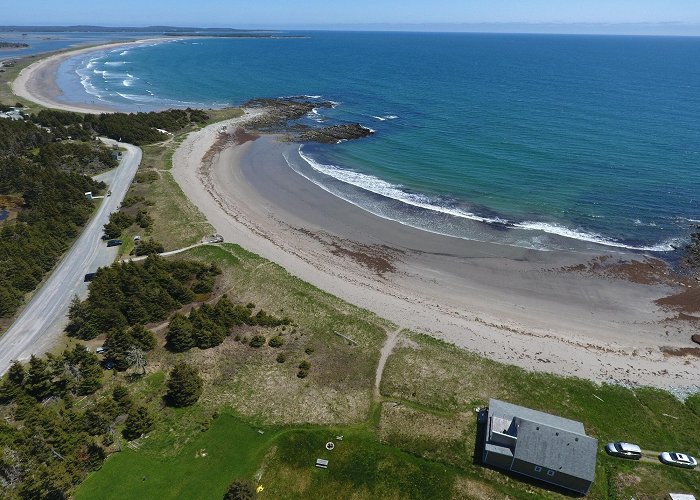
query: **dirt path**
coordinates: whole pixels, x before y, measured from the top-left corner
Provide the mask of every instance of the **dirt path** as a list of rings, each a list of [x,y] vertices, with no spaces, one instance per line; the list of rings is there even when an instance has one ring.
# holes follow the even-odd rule
[[[400,332],[404,329],[400,327],[394,331],[389,333],[385,342],[382,348],[380,357],[376,371],[375,378],[374,396],[377,401],[380,397],[380,386],[386,362],[388,358],[391,354],[398,341]]]

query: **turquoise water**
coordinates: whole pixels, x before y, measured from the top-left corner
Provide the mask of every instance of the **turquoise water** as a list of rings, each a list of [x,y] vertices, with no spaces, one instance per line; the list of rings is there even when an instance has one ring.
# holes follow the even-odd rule
[[[211,39],[183,40],[93,54],[71,60],[62,67],[59,80],[68,100],[97,101],[130,110],[147,110],[173,106],[221,106],[238,104],[250,98],[304,95],[339,103],[333,110],[321,109],[307,118],[308,123],[358,122],[377,131],[371,138],[329,146],[303,145],[300,157],[290,158],[291,166],[323,187],[379,215],[435,232],[535,248],[609,248],[669,252],[686,238],[692,225],[700,220],[700,38],[517,35],[312,32],[304,39]]]

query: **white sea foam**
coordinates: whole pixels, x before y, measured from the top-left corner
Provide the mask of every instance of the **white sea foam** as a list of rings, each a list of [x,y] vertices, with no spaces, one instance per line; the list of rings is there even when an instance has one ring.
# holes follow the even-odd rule
[[[572,229],[556,224],[535,221],[513,222],[503,218],[481,216],[458,208],[442,206],[423,194],[406,192],[401,186],[389,183],[372,175],[365,174],[318,162],[303,152],[302,146],[299,146],[299,155],[316,171],[345,183],[385,197],[405,203],[412,206],[469,220],[490,224],[497,224],[524,230],[542,232],[576,240],[588,242],[610,247],[640,251],[665,252],[674,250],[679,241],[674,239],[651,246],[636,246],[628,245],[596,233],[588,232],[578,229]]]
[[[123,56],[130,54],[129,53],[129,52],[130,51],[127,50],[123,51],[118,55]]]
[[[393,120],[398,118],[398,116],[394,115],[377,116],[373,115],[372,116],[372,117],[380,121]]]

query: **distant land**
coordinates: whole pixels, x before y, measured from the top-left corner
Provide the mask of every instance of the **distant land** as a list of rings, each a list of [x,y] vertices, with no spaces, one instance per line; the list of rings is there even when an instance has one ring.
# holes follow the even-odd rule
[[[232,34],[271,33],[278,32],[275,30],[248,30],[228,28],[210,28],[188,27],[158,26],[134,27],[115,27],[84,25],[74,25],[70,26],[0,26],[0,32],[41,33],[53,32],[58,33],[68,32],[101,33],[127,32],[130,33],[181,33],[185,32],[189,33],[208,34]]]
[[[29,47],[29,45],[25,43],[7,42],[0,42],[0,49],[10,49],[25,48]]]

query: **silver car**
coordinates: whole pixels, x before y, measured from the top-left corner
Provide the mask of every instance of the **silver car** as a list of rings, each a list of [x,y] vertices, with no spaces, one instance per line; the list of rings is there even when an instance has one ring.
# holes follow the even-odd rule
[[[612,443],[608,443],[605,448],[606,452],[611,455],[617,457],[638,460],[641,458],[642,454],[640,447],[638,445],[624,442],[616,442]]]
[[[696,467],[698,463],[697,459],[691,456],[685,454],[674,452],[664,452],[659,455],[659,460],[663,463],[669,465],[686,468],[692,469]]]

